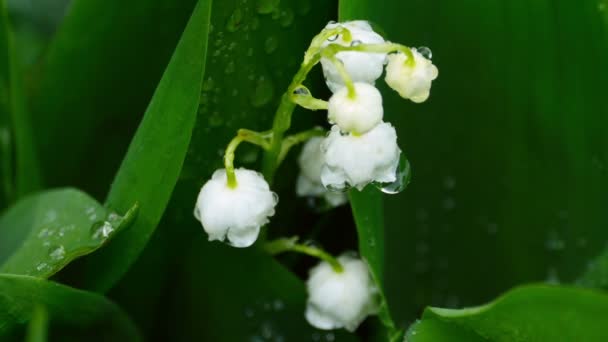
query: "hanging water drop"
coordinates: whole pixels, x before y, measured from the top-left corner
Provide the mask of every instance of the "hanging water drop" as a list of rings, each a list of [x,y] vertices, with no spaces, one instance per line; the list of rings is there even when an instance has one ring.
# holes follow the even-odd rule
[[[228,62],[224,71],[227,75],[234,73],[235,69],[235,65],[234,61],[229,61],[231,62]]]
[[[350,45],[350,46],[354,47],[362,44],[362,41],[360,40],[353,40]]]
[[[417,50],[421,55],[427,59],[432,59],[432,52],[430,48],[426,47],[422,46],[424,47],[421,47],[417,48]]]
[[[391,183],[373,183],[378,189],[387,194],[396,194],[401,192],[407,187],[411,180],[411,167],[409,162],[405,156],[401,154],[399,163],[398,167],[396,171],[396,180]]]

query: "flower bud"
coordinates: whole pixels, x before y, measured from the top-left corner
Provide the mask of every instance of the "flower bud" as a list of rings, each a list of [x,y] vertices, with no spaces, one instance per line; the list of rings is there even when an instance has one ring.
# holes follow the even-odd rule
[[[194,213],[195,217],[200,221],[210,240],[219,240],[223,242],[226,238],[233,247],[248,247],[256,241],[261,227],[268,222],[268,218],[276,213],[274,209],[278,201],[276,194],[271,191],[268,184],[264,179],[262,175],[254,171],[240,168],[235,171],[237,185],[233,188],[227,184],[227,177],[225,169],[216,170],[211,179],[205,183],[198,196]]]
[[[353,82],[362,82],[373,84],[382,74],[386,58],[386,54],[382,53],[374,53],[355,51],[341,51],[334,56],[343,63],[346,71],[350,76]],[[348,29],[351,35],[351,41],[345,41],[342,34],[331,37],[321,45],[326,46],[330,44],[338,44],[344,46],[349,46],[359,44],[379,44],[384,43],[383,37],[373,31],[373,30],[367,21],[358,20],[341,23],[332,23],[327,25],[326,29],[341,27]],[[326,58],[322,58],[321,63],[326,82],[330,90],[334,92],[343,87],[344,83],[334,64]]]
[[[382,97],[380,93],[374,86],[367,83],[354,82],[355,96],[351,98],[348,93],[348,89],[344,87],[334,93],[334,95],[329,99],[328,108],[328,117],[330,122],[336,124],[343,132],[353,132],[359,134],[365,133],[373,128],[382,121],[383,115]]]
[[[325,160],[324,155],[321,149],[321,144],[324,139],[323,137],[313,137],[306,142],[303,147],[300,155],[298,161],[300,168],[300,173],[298,176],[296,186],[296,194],[301,197],[323,197],[331,207],[336,207],[346,203],[348,201],[345,193],[330,192],[321,184],[321,171]]]
[[[399,93],[401,97],[408,99],[416,103],[420,103],[426,101],[430,94],[431,84],[438,76],[438,69],[432,62],[415,49],[411,49],[414,59],[413,64],[408,60],[408,56],[403,53],[388,54],[388,63],[386,69],[385,81],[390,87]]]
[[[323,261],[312,269],[307,284],[308,298],[305,316],[308,322],[317,328],[327,330],[332,329],[345,328],[350,331],[354,331],[367,316],[378,313],[378,301],[377,290],[370,275],[366,264],[360,259],[347,255],[342,255],[338,259],[344,270],[338,274],[327,262]]]
[[[401,151],[397,144],[397,133],[391,124],[382,122],[365,134],[359,135],[349,134],[343,135],[338,127],[334,126],[322,145],[325,157],[325,162],[321,174],[321,179],[324,186],[330,189],[341,190],[352,186],[361,190],[368,184],[372,182],[387,183],[393,182],[397,179],[396,175]]]

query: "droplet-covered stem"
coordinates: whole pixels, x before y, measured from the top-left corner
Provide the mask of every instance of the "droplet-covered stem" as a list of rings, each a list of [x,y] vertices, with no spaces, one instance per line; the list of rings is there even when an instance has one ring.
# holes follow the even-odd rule
[[[275,255],[286,252],[296,252],[311,256],[325,261],[330,264],[333,270],[337,273],[343,272],[343,267],[336,258],[318,247],[297,243],[298,237],[293,237],[289,238],[281,238],[265,243],[263,247],[264,250],[271,255]]]

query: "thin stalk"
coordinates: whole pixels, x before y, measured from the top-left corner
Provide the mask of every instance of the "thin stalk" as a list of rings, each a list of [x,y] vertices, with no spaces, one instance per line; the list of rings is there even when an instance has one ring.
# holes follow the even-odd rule
[[[330,264],[333,270],[337,273],[341,273],[344,271],[343,267],[336,258],[331,255],[320,248],[312,246],[297,243],[298,237],[293,237],[291,238],[282,238],[271,241],[264,244],[263,249],[271,255],[275,255],[286,252],[295,252],[300,253],[320,259]]]

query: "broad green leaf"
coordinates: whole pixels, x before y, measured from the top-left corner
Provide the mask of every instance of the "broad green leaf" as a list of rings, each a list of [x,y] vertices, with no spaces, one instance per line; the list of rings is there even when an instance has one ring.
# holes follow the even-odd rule
[[[483,306],[458,310],[454,309],[427,308],[420,322],[413,325],[407,333],[407,341],[413,342],[422,341],[451,341],[523,341],[605,341],[608,337],[608,330],[604,329],[608,313],[608,294],[573,288],[533,285],[517,288],[510,291],[493,302]]]
[[[107,291],[121,278],[142,251],[159,222],[169,201],[183,164],[199,105],[199,99],[204,71],[211,2],[206,0],[197,5],[139,127],[113,183],[107,198],[107,206],[125,211],[136,201],[140,204],[140,213],[132,228],[118,236],[107,248],[85,260],[82,278],[78,280],[83,287],[100,291]]]
[[[382,28],[389,40],[416,47],[429,46],[440,72],[427,102],[417,105],[401,98],[380,80],[386,119],[397,127],[399,144],[407,155],[415,172],[415,178],[404,193],[385,197],[385,288],[397,325],[413,320],[425,305],[454,307],[484,303],[516,284],[532,281],[566,282],[574,280],[592,259],[604,249],[608,236],[608,217],[605,204],[608,200],[608,106],[603,85],[608,84],[608,36],[606,14],[595,0],[571,1],[567,0],[401,1],[344,0],[340,3],[341,16],[370,20]]]
[[[3,191],[6,202],[20,197],[39,188],[41,184],[40,175],[31,124],[31,117],[26,105],[25,92],[23,81],[23,71],[6,10],[4,1],[0,1],[0,8],[0,35],[0,59],[2,76],[0,76],[0,130],[0,152],[2,152],[0,164]],[[14,165],[10,159],[14,158]]]
[[[51,42],[44,52],[42,60],[28,71],[28,86],[38,152],[46,184],[52,186],[75,186],[97,197],[104,195],[157,85],[194,7],[196,0],[136,0],[130,1],[72,0]],[[38,4],[38,9],[47,6]]]
[[[50,340],[76,340],[86,338],[87,341],[106,341],[110,340],[121,341],[140,341],[138,330],[118,306],[99,295],[75,289],[42,279],[26,276],[0,274],[0,338],[4,340],[8,336],[14,336],[16,330],[22,329],[27,322],[37,313],[37,307],[42,306],[46,311],[50,319],[49,332]]]
[[[0,272],[33,276],[47,278],[59,271],[74,259],[93,252],[102,246],[128,225],[135,215],[136,207],[130,208],[124,218],[108,210],[96,201],[84,193],[74,189],[66,189],[52,190],[31,195],[19,201],[0,217]]]

